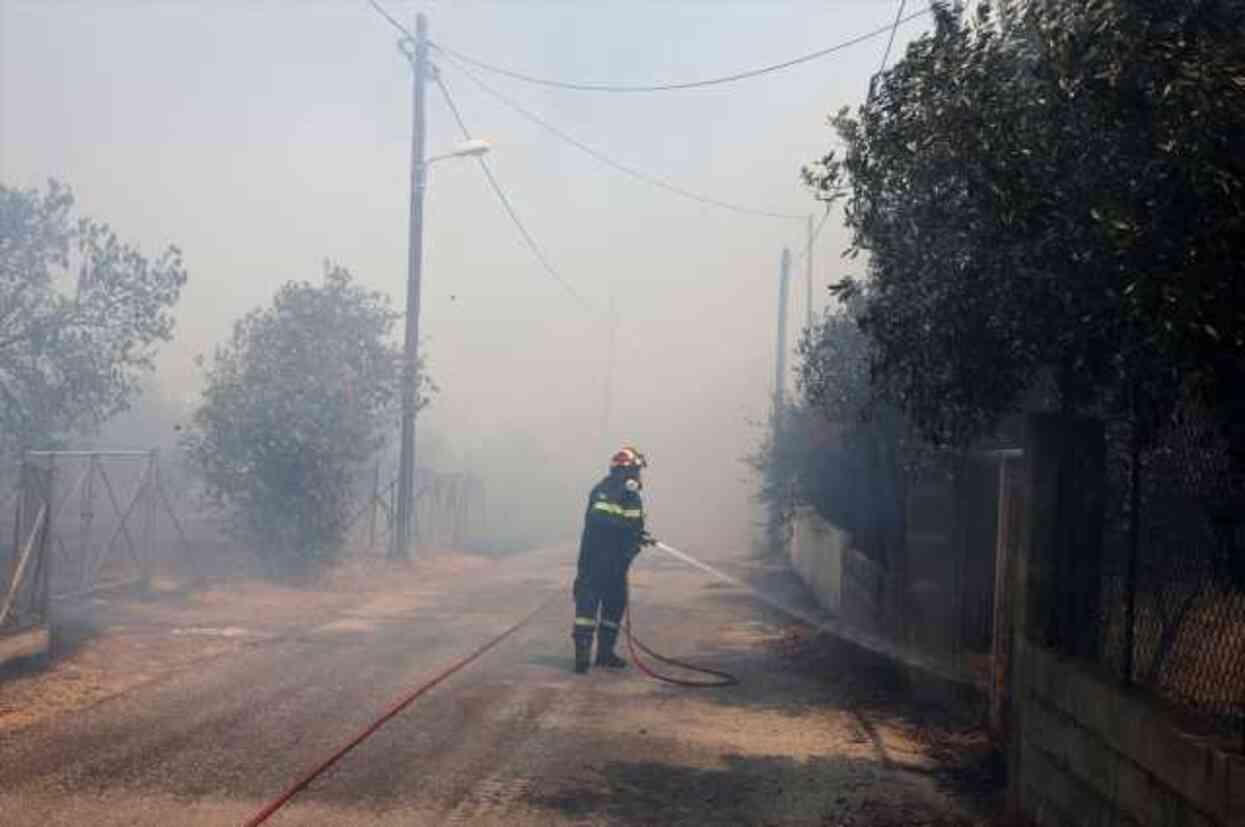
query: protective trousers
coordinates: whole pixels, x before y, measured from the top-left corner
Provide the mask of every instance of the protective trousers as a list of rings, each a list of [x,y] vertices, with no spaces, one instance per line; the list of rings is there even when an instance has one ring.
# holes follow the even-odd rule
[[[590,649],[595,632],[598,645],[598,660],[613,653],[627,601],[627,586],[626,579],[629,560],[605,560],[587,560],[588,564],[576,579],[573,589],[575,605],[575,622],[573,635],[578,652],[581,648]]]

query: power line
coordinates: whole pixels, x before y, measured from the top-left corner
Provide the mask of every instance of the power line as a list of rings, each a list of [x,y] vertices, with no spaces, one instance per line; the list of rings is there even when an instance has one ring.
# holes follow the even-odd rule
[[[526,119],[537,125],[598,161],[628,176],[685,198],[709,205],[739,213],[781,219],[802,220],[805,216],[748,207],[724,201],[694,192],[657,176],[642,171],[615,160],[568,134],[507,96],[491,87],[462,63],[458,57],[444,52],[445,59],[485,92]]]
[[[900,0],[894,24],[891,27],[890,34],[879,71],[884,71],[893,45],[897,29],[901,21],[906,4],[906,0]]]
[[[814,232],[812,241],[815,243],[819,236],[830,215],[830,210],[826,209]]]
[[[806,248],[799,253],[795,260],[796,264],[802,261],[808,253],[808,249],[812,247],[818,239],[832,211],[827,207],[821,219],[814,230]]]
[[[518,216],[510,200],[502,189],[485,158],[476,158],[491,187],[527,245],[548,275],[560,284],[568,294],[587,310],[595,312],[595,308],[558,273]],[[434,72],[433,75],[452,114],[466,140],[471,140],[472,136],[463,119],[461,114],[439,72]]]
[[[399,21],[395,18],[376,0],[367,0],[372,8],[380,15],[392,26],[410,40],[414,41],[414,35]]]
[[[904,17],[898,18],[894,24],[887,25],[823,49],[782,62],[704,80],[648,85],[599,82],[574,82],[540,77],[494,65],[462,53],[435,42],[432,46],[447,56],[452,56],[477,68],[532,84],[575,91],[623,93],[646,93],[685,90],[735,82],[788,68],[824,57],[890,32],[892,36],[898,26],[928,14],[933,10],[928,7]]]

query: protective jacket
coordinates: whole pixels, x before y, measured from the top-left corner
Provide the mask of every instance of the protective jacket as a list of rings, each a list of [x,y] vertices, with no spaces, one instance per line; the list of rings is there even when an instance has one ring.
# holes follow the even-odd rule
[[[597,628],[597,616],[600,611],[600,647],[611,652],[626,605],[628,568],[641,547],[644,536],[644,511],[640,494],[627,490],[622,475],[612,474],[593,487],[589,496],[579,554],[577,577],[573,588],[576,607],[574,635],[577,639],[590,641]]]

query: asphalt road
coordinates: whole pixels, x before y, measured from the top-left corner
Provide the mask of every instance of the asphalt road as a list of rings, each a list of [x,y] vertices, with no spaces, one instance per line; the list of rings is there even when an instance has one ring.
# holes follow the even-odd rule
[[[211,825],[240,824],[402,695],[513,623],[556,591],[561,596],[522,631],[434,690],[365,742],[269,820],[271,825],[574,824],[956,825],[979,823],[946,779],[944,764],[894,719],[854,701],[835,662],[807,669],[777,646],[787,629],[783,620],[739,590],[712,583],[703,575],[649,552],[632,576],[636,630],[656,649],[739,674],[740,687],[692,691],[656,684],[635,671],[570,674],[571,552],[562,548],[507,558],[485,570],[432,582],[401,583],[334,616],[310,617],[302,628],[90,707],[10,733],[0,739],[0,825]],[[795,600],[807,600],[780,565],[739,558],[723,564]]]

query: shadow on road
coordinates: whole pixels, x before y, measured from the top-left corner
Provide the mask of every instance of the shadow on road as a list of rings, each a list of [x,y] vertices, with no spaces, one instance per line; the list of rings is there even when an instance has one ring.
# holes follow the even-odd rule
[[[532,797],[527,803],[573,819],[606,817],[613,824],[659,825],[820,824],[842,827],[963,827],[981,823],[965,817],[943,812],[922,792],[919,782],[910,783],[900,774],[880,772],[877,763],[863,759],[815,757],[805,760],[780,755],[764,756],[723,755],[720,767],[704,768],[653,762],[611,762],[599,769],[604,783],[560,790],[555,794]]]
[[[687,658],[695,663],[740,674],[740,686],[706,692],[700,696],[708,704],[797,718],[839,713],[846,715],[855,728],[854,742],[871,745],[877,768],[926,774],[939,788],[968,803],[984,817],[999,810],[1005,781],[1002,763],[981,723],[982,700],[976,690],[957,687],[827,633],[823,633],[758,600],[755,595],[720,582],[699,588],[699,600],[714,606],[740,607],[755,619],[736,643],[701,645]],[[806,587],[780,557],[756,556],[720,567],[759,590],[813,616],[825,616]],[[643,627],[655,630],[674,625],[695,608],[650,602],[642,608]],[[918,746],[935,762],[935,769],[918,768],[888,753],[883,732]],[[894,823],[940,824],[956,821],[900,821]],[[848,821],[826,823],[870,824],[874,821]]]

